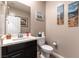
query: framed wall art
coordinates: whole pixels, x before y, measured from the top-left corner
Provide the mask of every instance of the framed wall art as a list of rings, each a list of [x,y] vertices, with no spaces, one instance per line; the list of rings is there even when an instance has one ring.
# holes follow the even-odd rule
[[[78,15],[79,5],[78,7],[79,2],[74,2],[68,5],[68,27],[78,27]]]
[[[21,27],[28,27],[28,17],[21,17]]]
[[[59,25],[63,25],[64,23],[64,4],[63,4],[57,7],[57,24]]]
[[[39,21],[44,21],[44,14],[40,11],[36,11],[35,16],[36,20]]]

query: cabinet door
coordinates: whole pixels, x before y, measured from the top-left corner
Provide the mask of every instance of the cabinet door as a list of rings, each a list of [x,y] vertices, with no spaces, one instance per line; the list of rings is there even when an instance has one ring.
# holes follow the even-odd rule
[[[37,40],[26,43],[26,48],[24,49],[25,53],[25,57],[28,58],[36,58],[37,56],[37,41],[35,41]],[[27,47],[27,45],[28,45],[28,46]]]
[[[23,58],[24,56],[24,50],[22,50],[15,52],[10,54],[9,56],[8,54],[8,57],[15,58]]]

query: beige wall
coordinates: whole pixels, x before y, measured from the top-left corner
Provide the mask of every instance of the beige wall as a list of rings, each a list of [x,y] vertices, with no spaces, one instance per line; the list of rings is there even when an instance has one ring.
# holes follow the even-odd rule
[[[41,1],[37,2],[33,2],[31,6],[31,29],[32,35],[38,36],[37,35],[37,33],[40,32],[45,32],[45,21],[37,21],[35,17],[35,13],[37,10],[43,12],[41,13],[45,14],[45,5],[46,7],[45,2],[39,2]],[[45,20],[45,19],[44,18],[44,20]]]
[[[0,3],[0,15],[2,15],[2,7]],[[2,34],[2,25],[0,25],[0,34]],[[0,23],[2,23],[1,16],[0,17]]]
[[[3,13],[4,15],[3,9],[4,7],[1,1],[0,4],[0,35],[4,34],[4,24],[5,26],[4,22],[4,18]],[[1,57],[1,37],[0,39],[0,59]]]
[[[5,15],[4,17],[5,11],[4,13],[5,8],[2,2],[0,2],[0,35],[4,34],[5,32]]]
[[[53,2],[46,2],[46,38],[48,39],[46,39],[49,44],[50,44],[51,46],[53,41],[57,41],[58,47],[58,49],[56,51],[61,55],[65,57],[79,57],[79,27],[70,27],[72,28],[68,27],[68,4],[72,2],[64,1],[66,2],[59,2],[55,1]],[[61,4],[64,3],[64,8],[65,6],[64,11],[64,16],[65,14],[64,19],[64,25],[57,25],[57,7],[60,3]]]

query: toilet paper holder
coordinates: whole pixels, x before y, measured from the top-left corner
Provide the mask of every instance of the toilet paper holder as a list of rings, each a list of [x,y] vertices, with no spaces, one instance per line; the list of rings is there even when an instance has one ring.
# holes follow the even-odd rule
[[[53,46],[57,49],[58,48],[57,41],[53,41]]]

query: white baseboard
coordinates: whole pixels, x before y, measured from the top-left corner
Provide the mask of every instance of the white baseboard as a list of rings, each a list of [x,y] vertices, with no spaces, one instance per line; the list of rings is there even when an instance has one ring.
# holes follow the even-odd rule
[[[59,54],[55,52],[54,52],[51,54],[57,58],[65,58]],[[45,57],[41,54],[40,53],[40,58],[47,58]]]
[[[53,52],[53,55],[57,58],[65,58],[59,54],[55,52]]]

